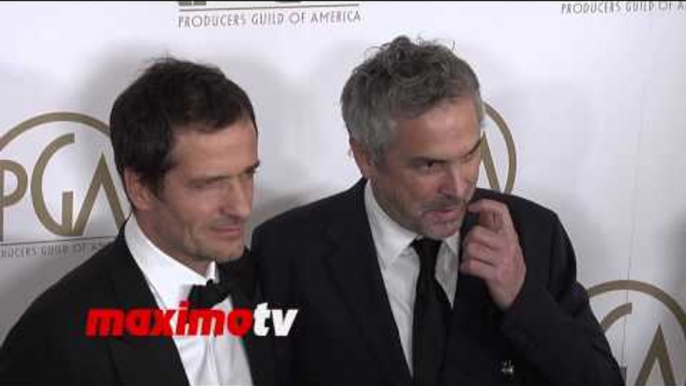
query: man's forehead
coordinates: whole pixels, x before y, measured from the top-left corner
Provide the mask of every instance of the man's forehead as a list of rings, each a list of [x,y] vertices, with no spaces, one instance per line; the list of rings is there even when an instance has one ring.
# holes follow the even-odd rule
[[[413,121],[398,125],[392,139],[389,143],[388,149],[406,152],[423,151],[429,149],[449,149],[467,151],[471,150],[479,141],[482,134],[482,129],[480,124],[475,120],[471,121],[467,119],[455,120],[447,119],[441,120],[439,119],[434,122]]]
[[[182,133],[178,136],[169,155],[173,165],[180,166],[202,165],[203,168],[234,169],[244,169],[253,166],[257,161],[257,144],[254,131],[248,131],[249,127],[232,127],[211,133],[195,132]]]

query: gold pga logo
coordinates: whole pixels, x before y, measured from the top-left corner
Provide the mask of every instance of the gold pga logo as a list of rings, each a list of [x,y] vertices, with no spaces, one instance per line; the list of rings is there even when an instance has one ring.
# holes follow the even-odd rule
[[[75,141],[75,134],[74,130],[66,134],[60,135],[45,146],[37,157],[30,177],[22,164],[11,159],[0,158],[0,242],[5,238],[5,218],[7,209],[20,203],[29,192],[35,216],[46,230],[57,236],[69,237],[82,236],[91,216],[98,194],[103,191],[116,226],[119,227],[126,219],[115,186],[115,182],[108,168],[104,154],[100,154],[80,209],[75,214],[74,207],[74,190],[62,191],[60,200],[61,218],[57,220],[51,213],[50,206],[46,200],[44,185],[46,170],[57,154],[63,154]],[[52,124],[63,123],[78,124],[109,138],[109,130],[106,124],[87,115],[70,112],[53,112],[34,117],[23,122],[8,131],[4,136],[0,137],[0,154],[6,155],[11,144],[21,144],[23,150],[29,142],[26,138],[37,130],[41,131],[44,136],[44,129],[49,128]],[[8,175],[14,178],[14,186],[6,186]],[[18,219],[24,222],[27,219]]]
[[[513,189],[516,175],[517,165],[515,144],[510,130],[502,116],[490,105],[484,102],[485,118],[485,125],[481,149],[482,165],[485,170],[485,174],[491,189],[500,192],[507,193],[511,193]],[[494,154],[502,155],[506,154],[506,161],[496,162]],[[497,128],[497,133],[491,133],[500,140],[489,142],[489,134]],[[499,171],[496,165],[507,164],[507,168],[503,171]],[[505,182],[504,186],[500,183],[501,179]],[[491,147],[497,148],[497,151],[493,151]]]
[[[677,342],[681,341],[681,347],[686,349],[686,314],[675,299],[660,288],[648,283],[631,280],[618,280],[602,283],[588,289],[588,293],[590,298],[618,291],[631,292],[646,296],[651,300],[659,302],[668,312],[663,314],[671,317],[676,323],[676,330],[671,331],[675,334],[669,335],[674,339],[665,339],[664,320],[660,320],[652,336],[651,341],[636,377],[634,385],[643,386],[647,384],[649,377],[657,364],[662,378],[662,384],[669,385],[677,385],[674,364],[669,347],[675,348]],[[613,309],[601,320],[600,324],[606,333],[621,319],[633,314],[635,310],[634,303],[626,302]],[[626,378],[627,368],[623,366],[622,370]],[[677,369],[681,366],[677,363]]]

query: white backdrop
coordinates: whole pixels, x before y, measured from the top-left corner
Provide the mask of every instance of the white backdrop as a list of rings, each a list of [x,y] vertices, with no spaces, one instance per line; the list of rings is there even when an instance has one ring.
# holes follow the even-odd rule
[[[487,134],[499,186],[504,187],[508,172],[516,177],[512,191],[556,210],[566,227],[577,251],[580,281],[592,291],[592,305],[599,319],[605,319],[613,352],[626,371],[627,384],[686,384],[686,181],[680,177],[686,168],[686,2],[620,2],[525,3],[521,4],[489,3],[174,2],[160,3],[0,3],[0,313],[0,340],[34,297],[116,234],[121,213],[128,213],[105,133],[112,101],[152,58],[168,54],[215,64],[247,90],[255,104],[260,132],[259,147],[262,164],[258,177],[253,225],[279,212],[348,187],[360,176],[350,156],[338,102],[340,91],[351,70],[364,59],[366,50],[402,34],[453,43],[457,52],[473,66],[481,80],[483,97],[503,119],[490,118]],[[507,147],[498,125],[509,128],[516,151],[516,169],[511,161],[513,146]],[[479,185],[490,186],[484,168]],[[108,188],[112,180],[118,193]]]

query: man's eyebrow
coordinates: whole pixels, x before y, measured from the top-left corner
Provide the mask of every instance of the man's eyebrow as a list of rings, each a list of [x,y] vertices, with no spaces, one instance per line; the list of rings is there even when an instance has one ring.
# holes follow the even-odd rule
[[[409,161],[413,164],[420,164],[432,162],[433,163],[445,163],[446,161],[445,159],[441,159],[430,157],[422,156],[418,156],[413,158]]]
[[[251,172],[256,170],[261,164],[260,160],[257,160],[254,164],[247,167],[244,171],[245,172]]]
[[[210,183],[223,180],[229,179],[235,176],[221,175],[202,175],[191,179],[191,183],[199,183],[201,182],[206,183]],[[242,170],[240,174],[254,172],[260,165],[260,160]]]
[[[423,156],[417,156],[419,157],[412,158],[410,162],[414,164],[427,163],[425,162],[445,163],[446,161],[445,159],[435,158]],[[483,134],[472,148],[471,148],[461,157],[465,157],[469,156],[474,153],[478,150],[482,143],[484,138]]]
[[[473,153],[479,148],[483,141],[484,137],[484,135],[482,134],[479,139],[476,143],[466,154],[467,155],[469,155]]]

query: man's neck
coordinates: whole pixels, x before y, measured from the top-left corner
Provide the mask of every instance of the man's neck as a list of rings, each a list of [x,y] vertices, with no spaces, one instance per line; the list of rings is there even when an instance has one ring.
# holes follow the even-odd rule
[[[197,260],[183,254],[177,253],[161,240],[157,233],[153,231],[155,225],[146,220],[145,216],[136,216],[139,227],[142,232],[152,243],[156,247],[166,255],[194,271],[202,276],[206,276],[211,261],[205,260]]]

